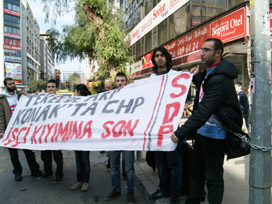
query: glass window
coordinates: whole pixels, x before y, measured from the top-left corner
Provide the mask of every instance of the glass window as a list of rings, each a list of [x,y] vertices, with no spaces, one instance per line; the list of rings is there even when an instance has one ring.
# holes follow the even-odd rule
[[[135,11],[134,18],[134,28],[141,20],[141,7],[137,7],[139,8]]]
[[[127,32],[130,32],[133,28],[133,17],[130,17],[127,22]]]
[[[233,7],[245,1],[246,0],[229,0],[229,8],[232,7]],[[269,4],[272,4],[272,0],[268,1],[271,3]]]
[[[136,57],[139,57],[141,54],[141,50],[140,45],[141,47],[140,43],[141,45],[141,40],[139,40],[135,43],[136,45]]]
[[[191,28],[191,26],[188,20],[189,18],[189,4],[186,4],[174,13],[175,31],[175,36],[177,36],[183,33]]]
[[[152,31],[151,31],[145,35],[145,52],[147,52],[151,50],[152,48]]]
[[[158,36],[157,27],[155,27],[152,31],[152,48],[154,48],[158,46]]]
[[[168,31],[169,29],[169,34],[168,39],[173,39],[175,36],[175,32],[174,19],[174,15],[171,15],[169,18],[169,23],[168,27],[169,25]]]
[[[145,15],[146,16],[153,8],[153,0],[144,0]]]
[[[159,24],[158,29],[158,40],[159,38],[158,44],[160,45],[167,41],[168,40],[167,35],[167,19],[164,20],[164,21]]]

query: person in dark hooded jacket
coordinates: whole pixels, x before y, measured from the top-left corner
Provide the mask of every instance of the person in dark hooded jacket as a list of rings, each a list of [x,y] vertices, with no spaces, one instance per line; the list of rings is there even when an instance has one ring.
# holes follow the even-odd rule
[[[197,92],[194,104],[194,110],[192,115],[183,126],[179,127],[171,136],[172,141],[177,142],[191,135],[196,134],[191,164],[189,191],[188,199],[186,200],[186,204],[195,204],[200,203],[203,189],[204,182],[206,182],[208,193],[208,199],[209,203],[216,204],[222,203],[224,189],[223,170],[224,157],[226,145],[226,140],[228,133],[224,127],[236,132],[240,132],[242,124],[242,117],[240,108],[233,82],[233,79],[238,76],[238,72],[234,65],[226,60],[222,59],[222,54],[224,49],[221,40],[214,38],[210,38],[204,42],[200,51],[201,61],[205,66],[205,70],[200,73],[198,68],[193,68],[190,72],[194,74],[193,81],[197,88]]]

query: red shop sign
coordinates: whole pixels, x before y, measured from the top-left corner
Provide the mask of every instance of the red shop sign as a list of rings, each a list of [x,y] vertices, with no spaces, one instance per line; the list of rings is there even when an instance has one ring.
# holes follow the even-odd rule
[[[246,11],[246,7],[243,7],[215,21],[210,24],[211,37],[214,38],[219,38],[222,42],[226,42],[230,41],[246,36],[247,32],[246,28],[247,26]]]
[[[246,17],[246,6],[239,9],[211,22],[201,26],[173,41],[169,43],[164,46],[168,51],[171,55],[173,60],[175,60],[181,64],[189,62],[196,61],[196,56],[199,56],[199,51],[202,45],[207,38],[216,38],[220,39],[224,43],[238,39],[247,35],[247,25],[248,23]],[[147,62],[143,64],[142,69],[144,69],[153,66],[152,62],[150,63],[153,51],[142,58]],[[194,56],[190,57],[188,56],[193,54]],[[178,59],[183,58],[185,59]]]

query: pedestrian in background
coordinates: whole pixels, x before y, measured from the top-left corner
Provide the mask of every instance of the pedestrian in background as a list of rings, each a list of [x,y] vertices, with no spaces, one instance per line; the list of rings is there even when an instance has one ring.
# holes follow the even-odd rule
[[[90,167],[90,163],[89,156],[90,152],[88,151],[75,151],[76,166],[77,172],[77,182],[69,189],[74,190],[81,189],[82,192],[84,192],[88,191],[89,184],[90,171],[91,171]],[[86,96],[91,95],[91,93],[88,89],[86,85],[82,84],[80,84],[75,86],[75,96]]]
[[[242,89],[242,83],[240,82],[235,82],[234,85],[235,83],[235,87],[238,97],[238,101],[239,99],[240,106],[242,113],[242,115],[245,120],[247,128],[249,127],[248,119],[249,115],[249,103],[248,98],[244,91]]]

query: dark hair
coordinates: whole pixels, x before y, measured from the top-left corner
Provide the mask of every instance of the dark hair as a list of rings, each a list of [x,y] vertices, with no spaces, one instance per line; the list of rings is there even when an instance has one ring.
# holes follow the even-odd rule
[[[47,84],[50,83],[55,83],[57,87],[57,83],[56,80],[52,79],[50,79],[47,83]]]
[[[126,81],[128,81],[126,74],[122,72],[118,72],[115,77],[115,80],[117,76],[120,77],[125,77]]]
[[[75,90],[78,90],[79,91],[81,96],[84,96],[91,95],[91,93],[88,89],[86,85],[82,84],[79,84],[75,86]]]
[[[10,81],[14,79],[11,78],[6,78],[5,77],[4,82],[5,87],[7,85],[7,81]]]
[[[224,51],[224,46],[221,40],[216,38],[209,38],[204,41],[206,42],[210,42],[210,41],[214,42],[214,50],[221,50],[222,51],[221,54],[221,59]]]
[[[153,64],[154,64],[153,68],[152,68],[154,73],[157,73],[158,70],[157,65],[155,62],[155,56],[157,51],[159,51],[163,53],[163,54],[166,58],[166,63],[167,71],[169,71],[172,67],[172,58],[170,54],[167,50],[166,48],[162,47],[157,47],[154,51],[151,59]]]

